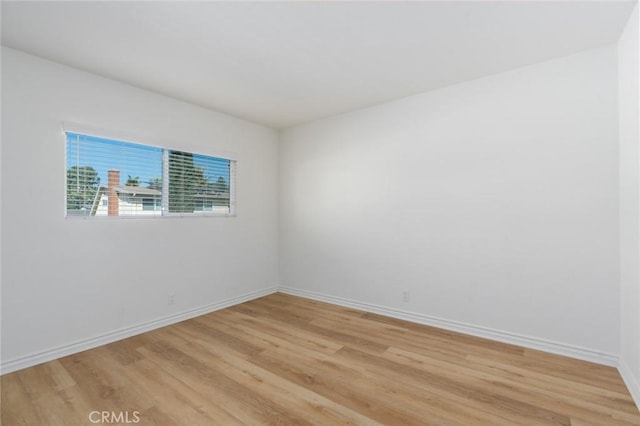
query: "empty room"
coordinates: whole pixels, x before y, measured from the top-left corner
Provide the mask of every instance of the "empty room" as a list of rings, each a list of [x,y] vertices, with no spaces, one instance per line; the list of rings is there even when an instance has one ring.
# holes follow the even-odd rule
[[[1,281],[0,413],[2,425],[81,425],[104,424],[177,425],[335,424],[382,425],[640,425],[640,165],[639,6],[637,1],[292,1],[288,2],[96,1],[1,1],[0,277]]]

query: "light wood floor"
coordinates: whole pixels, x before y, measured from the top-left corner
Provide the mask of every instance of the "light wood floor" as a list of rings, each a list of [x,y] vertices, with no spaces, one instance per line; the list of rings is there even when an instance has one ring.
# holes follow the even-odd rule
[[[88,425],[91,411],[114,412],[142,425],[323,424],[453,425],[549,425],[640,425],[640,415],[616,369],[562,357],[286,295],[275,294],[102,347],[2,376],[2,420],[4,425]]]

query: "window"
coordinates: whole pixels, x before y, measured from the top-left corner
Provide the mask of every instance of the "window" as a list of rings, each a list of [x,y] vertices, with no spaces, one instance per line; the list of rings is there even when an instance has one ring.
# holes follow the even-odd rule
[[[233,170],[236,164],[232,160],[91,136],[67,132],[66,137],[66,216],[136,216],[233,215]]]
[[[161,211],[161,201],[159,197],[155,198],[143,198],[142,201],[142,206],[144,211]]]

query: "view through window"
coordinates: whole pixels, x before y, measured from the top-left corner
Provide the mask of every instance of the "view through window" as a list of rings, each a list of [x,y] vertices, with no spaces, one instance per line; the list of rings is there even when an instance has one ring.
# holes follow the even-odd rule
[[[81,216],[153,216],[184,215],[232,215],[233,160],[115,140],[73,133],[66,133],[66,211],[68,217]]]

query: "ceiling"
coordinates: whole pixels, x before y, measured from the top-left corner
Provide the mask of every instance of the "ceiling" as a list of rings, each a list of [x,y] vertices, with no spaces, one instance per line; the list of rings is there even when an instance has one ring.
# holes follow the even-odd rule
[[[623,1],[541,1],[357,2],[26,2],[2,1],[2,44],[20,50],[113,79],[275,128],[283,128],[339,113],[414,94],[615,42],[618,38],[635,2]]]

